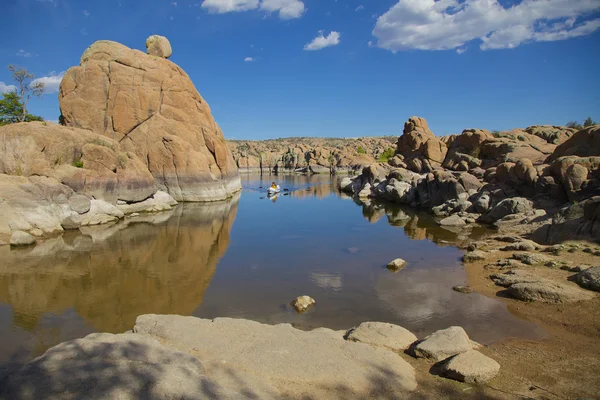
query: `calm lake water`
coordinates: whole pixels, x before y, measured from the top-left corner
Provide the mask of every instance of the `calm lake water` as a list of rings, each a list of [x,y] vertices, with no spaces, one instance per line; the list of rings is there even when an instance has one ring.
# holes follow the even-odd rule
[[[462,252],[455,247],[466,236],[437,226],[428,215],[388,205],[360,205],[335,190],[336,184],[329,176],[279,176],[276,181],[289,191],[274,199],[267,198],[264,191],[274,177],[243,176],[243,193],[228,202],[209,204],[182,204],[169,212],[130,218],[115,225],[86,228],[39,244],[33,248],[14,250],[0,246],[0,364],[20,363],[40,354],[53,345],[97,331],[117,333],[132,329],[137,315],[148,313],[192,315],[209,318],[220,316],[247,318],[267,323],[288,322],[303,330],[323,326],[335,329],[346,329],[368,320],[392,322],[403,326],[421,336],[452,325],[462,325],[474,340],[487,343],[508,337],[539,338],[545,335],[541,329],[510,314],[501,302],[476,294],[461,294],[451,290],[454,285],[465,284],[465,273],[460,261]],[[317,305],[300,316],[287,304],[294,298],[305,294],[315,298]],[[407,268],[395,273],[384,268],[388,262],[398,256],[409,262]]]

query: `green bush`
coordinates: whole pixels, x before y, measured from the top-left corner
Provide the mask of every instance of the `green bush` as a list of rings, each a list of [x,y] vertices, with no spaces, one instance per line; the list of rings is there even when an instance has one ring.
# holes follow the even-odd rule
[[[357,151],[358,154],[366,154],[366,150],[361,146],[358,146]]]
[[[83,168],[83,161],[79,160],[73,162],[73,166],[79,168]]]
[[[387,148],[384,152],[380,154],[377,160],[379,162],[387,163],[395,154],[395,150],[392,148]]]

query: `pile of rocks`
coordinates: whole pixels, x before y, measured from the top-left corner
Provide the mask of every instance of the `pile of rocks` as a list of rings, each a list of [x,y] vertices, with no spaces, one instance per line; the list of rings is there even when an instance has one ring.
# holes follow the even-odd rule
[[[570,128],[550,126],[538,126],[493,134],[484,130],[465,130],[462,134],[438,138],[429,130],[426,120],[413,116],[405,125],[403,136],[398,139],[396,155],[388,164],[373,164],[365,167],[360,176],[344,178],[340,184],[340,189],[361,199],[374,198],[431,210],[438,218],[441,225],[449,227],[463,227],[477,223],[491,224],[499,229],[520,225],[536,231],[534,235],[536,241],[557,242],[569,238],[600,238],[600,126],[596,125],[577,131]]]

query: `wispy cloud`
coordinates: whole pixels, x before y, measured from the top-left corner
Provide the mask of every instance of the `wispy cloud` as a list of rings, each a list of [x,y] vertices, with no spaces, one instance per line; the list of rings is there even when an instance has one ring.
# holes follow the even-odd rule
[[[460,48],[472,40],[479,40],[481,50],[514,48],[528,42],[555,41],[588,35],[600,29],[600,18],[589,18],[600,9],[600,0],[546,0],[542,1],[524,0],[510,7],[505,7],[497,0],[399,0],[391,9],[378,18],[373,34],[378,40],[377,46],[394,52],[409,49],[432,50],[447,50]]]
[[[16,91],[16,86],[12,85],[8,85],[3,82],[0,81],[0,93],[6,93],[12,91]]]
[[[218,13],[241,12],[253,10],[260,10],[269,14],[273,13],[277,13],[282,20],[299,18],[304,14],[305,10],[304,2],[300,0],[204,0],[200,6],[212,13]]]
[[[44,84],[44,94],[58,93],[60,84],[66,72],[64,71],[57,73],[54,71],[47,76],[42,77],[34,79],[31,84],[34,84],[40,82]]]
[[[356,12],[363,10],[364,10],[365,7],[362,5],[358,5],[360,6],[356,7],[355,11],[358,11]]]
[[[86,18],[90,16],[92,14],[87,10],[83,10],[83,14]]]
[[[28,58],[31,58],[32,56],[32,54],[31,53],[26,51],[22,49],[20,49],[16,54],[16,56]]]
[[[340,33],[335,31],[331,31],[327,36],[324,36],[324,31],[319,31],[319,35],[315,38],[309,43],[304,46],[304,50],[311,51],[320,50],[327,47],[339,45],[340,41]]]
[[[244,60],[244,62],[253,62],[256,60],[252,57],[246,57]]]
[[[58,5],[57,0],[35,0],[38,2],[43,3],[47,3],[51,4],[55,7],[59,6]]]
[[[178,5],[178,3],[174,1],[170,3],[172,6],[177,7]]]
[[[87,28],[81,28],[80,33],[82,35],[87,36],[88,34],[87,30],[85,29]]]

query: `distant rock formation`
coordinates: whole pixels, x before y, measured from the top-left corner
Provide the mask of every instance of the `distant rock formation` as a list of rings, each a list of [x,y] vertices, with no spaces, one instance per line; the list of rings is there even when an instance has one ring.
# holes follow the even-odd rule
[[[350,138],[328,138],[302,137],[296,138],[273,139],[261,141],[245,140],[234,140],[228,141],[228,145],[238,166],[240,172],[276,172],[287,171],[304,172],[313,174],[346,173],[359,170],[365,166],[375,162],[378,158],[383,157],[386,151],[394,153],[394,137],[367,137],[354,139]]]

